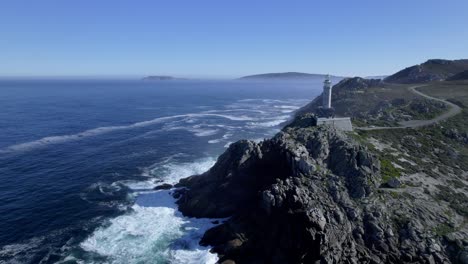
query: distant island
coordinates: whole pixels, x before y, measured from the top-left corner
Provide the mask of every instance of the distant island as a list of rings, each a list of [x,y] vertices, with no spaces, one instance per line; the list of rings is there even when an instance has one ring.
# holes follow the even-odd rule
[[[270,73],[251,75],[242,77],[237,80],[269,80],[273,79],[280,80],[299,80],[314,79],[318,79],[318,78],[322,79],[326,77],[326,74],[315,74],[296,72],[285,72],[281,73]],[[330,75],[331,78],[345,78],[341,76],[336,76]]]
[[[155,75],[150,75],[152,76],[147,76],[141,79],[144,80],[159,81],[176,80],[187,80],[183,78],[172,77],[174,76]]]

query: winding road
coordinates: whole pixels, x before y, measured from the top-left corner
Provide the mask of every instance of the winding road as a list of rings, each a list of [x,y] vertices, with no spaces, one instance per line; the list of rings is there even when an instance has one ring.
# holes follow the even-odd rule
[[[400,126],[396,127],[355,127],[355,129],[360,130],[372,130],[393,129],[412,128],[416,128],[429,125],[434,124],[447,119],[460,113],[463,110],[459,106],[444,99],[436,98],[423,93],[415,89],[427,86],[425,85],[418,85],[414,86],[408,87],[409,91],[425,98],[441,102],[449,106],[449,110],[438,116],[432,119],[426,120],[412,120],[399,122]]]

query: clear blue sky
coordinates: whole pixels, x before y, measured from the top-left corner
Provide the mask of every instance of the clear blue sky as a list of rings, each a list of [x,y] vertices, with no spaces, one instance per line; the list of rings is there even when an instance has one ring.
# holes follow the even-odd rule
[[[468,0],[441,0],[344,1],[273,1],[238,0],[232,1],[182,0],[136,0],[132,1],[106,0],[2,0],[0,4],[0,76],[131,75],[164,74],[189,77],[233,77],[249,74],[269,72],[294,71],[366,76],[392,73],[404,67],[419,63],[431,58],[468,58]]]

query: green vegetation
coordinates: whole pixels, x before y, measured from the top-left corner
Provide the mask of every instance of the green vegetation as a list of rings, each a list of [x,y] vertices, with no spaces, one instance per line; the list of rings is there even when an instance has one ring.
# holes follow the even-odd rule
[[[396,216],[392,218],[394,225],[398,231],[399,230],[406,228],[409,223],[410,223],[410,219],[406,216],[400,215],[394,215]]]
[[[392,198],[397,199],[401,196],[398,192],[394,191],[389,191],[390,196],[392,196]]]
[[[361,144],[368,145],[368,139],[372,137],[396,149],[398,153],[406,153],[407,156],[396,155],[394,151],[387,150],[379,151],[372,149],[380,158],[382,179],[384,183],[391,179],[400,177],[402,170],[396,168],[393,164],[397,163],[404,167],[404,172],[409,174],[417,172],[422,172],[436,179],[446,178],[447,185],[437,185],[438,190],[435,194],[424,188],[424,193],[431,195],[437,200],[447,202],[453,211],[468,218],[468,198],[466,191],[468,186],[458,178],[468,170],[468,81],[458,82],[436,82],[418,90],[431,96],[447,99],[463,108],[461,113],[437,124],[416,129],[402,129],[358,131],[349,135]],[[449,226],[441,225],[436,228],[435,232],[439,235],[447,234],[453,230]],[[375,102],[365,102],[369,105],[377,105],[387,91],[382,91],[382,95],[373,94]],[[391,191],[389,195],[396,199],[407,198],[401,193]],[[417,165],[399,161],[399,158],[409,159]],[[400,97],[406,96],[406,91],[398,88],[395,93],[401,92]],[[409,98],[404,101],[400,100],[399,106],[407,105],[408,100],[413,100]],[[366,123],[358,118],[352,122],[361,125]],[[377,92],[378,88],[373,91]]]
[[[431,80],[450,77],[460,72],[468,69],[468,60],[453,60],[431,59],[421,64],[412,66],[404,69],[386,78],[387,81],[393,83],[414,83],[427,82]]]
[[[400,107],[396,107],[393,111],[397,111],[398,110],[402,112],[402,114],[412,116],[412,119],[421,120],[432,119],[448,110],[447,105],[441,102],[436,102],[436,101],[424,98],[419,98],[413,100],[406,105]]]
[[[458,213],[463,216],[468,217],[468,199],[467,195],[461,192],[456,192],[451,188],[446,186],[438,185],[439,191],[436,195],[435,198],[439,200],[442,200],[448,202],[451,207]]]
[[[399,178],[401,175],[401,173],[399,169],[395,168],[395,167],[390,160],[382,158],[380,158],[381,168],[381,173],[383,182],[387,182],[393,178]]]
[[[333,105],[336,116],[350,116],[354,126],[360,127],[379,126],[377,127],[395,126],[399,126],[399,122],[410,120],[424,120],[431,119],[439,115],[448,110],[447,105],[439,101],[427,99],[409,90],[413,85],[383,83],[375,80],[366,80],[358,78],[352,78],[341,82],[334,86],[332,93],[333,99]],[[314,112],[322,103],[319,97],[305,107],[302,111]]]
[[[351,132],[347,132],[347,135],[352,138],[352,139],[358,143],[363,146],[365,146],[372,152],[376,152],[375,146],[369,142],[365,135],[366,134],[362,134],[363,131],[355,131]]]
[[[448,234],[456,231],[457,230],[453,227],[448,226],[450,225],[445,224],[441,224],[439,225],[433,229],[434,233],[439,236],[444,236]]]
[[[464,188],[468,187],[468,186],[467,186],[461,181],[457,179],[450,179],[452,180],[448,180],[448,181],[453,187],[461,189]]]
[[[468,81],[452,81],[450,82],[435,82],[418,89],[420,91],[431,96],[448,100],[463,108],[461,113],[439,123],[416,129],[402,129],[372,130],[368,131],[358,130],[347,134],[361,145],[367,146],[369,150],[378,155],[381,165],[382,182],[386,183],[393,178],[400,178],[402,174],[412,174],[420,171],[444,184],[437,186],[438,190],[434,192],[424,187],[423,193],[431,196],[436,200],[446,202],[452,208],[452,212],[468,218],[468,197],[466,193],[468,187],[461,179],[468,169]],[[350,89],[343,91],[338,91],[340,97],[334,102],[337,114],[351,116],[355,126],[368,126],[372,124],[378,126],[392,125],[401,113],[407,113],[413,117],[423,118],[432,118],[448,109],[437,101],[424,99],[408,91],[408,85],[386,85],[375,87],[368,87],[363,90]],[[396,199],[416,199],[408,193],[389,191],[388,195]],[[450,226],[441,225],[433,231],[439,235],[443,235],[453,231]],[[374,138],[392,149],[377,150],[374,145],[370,143],[369,138]],[[405,218],[395,220],[399,226],[405,223]],[[401,162],[402,158],[415,163]],[[404,169],[396,168],[394,164],[401,165]]]

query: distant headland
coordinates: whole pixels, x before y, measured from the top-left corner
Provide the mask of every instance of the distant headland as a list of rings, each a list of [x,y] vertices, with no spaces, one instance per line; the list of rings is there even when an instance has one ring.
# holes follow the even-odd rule
[[[150,75],[152,76],[147,76],[142,78],[142,80],[159,81],[177,80],[187,80],[184,78],[180,78],[171,76],[161,75]]]
[[[314,74],[298,72],[283,72],[281,73],[270,73],[251,75],[238,78],[238,80],[273,80],[271,79],[280,80],[298,80],[319,79],[323,79],[328,75],[326,74]],[[346,78],[341,76],[336,76],[330,75],[331,78]]]

